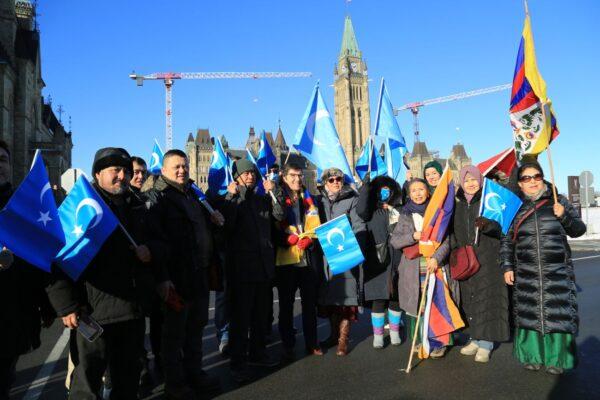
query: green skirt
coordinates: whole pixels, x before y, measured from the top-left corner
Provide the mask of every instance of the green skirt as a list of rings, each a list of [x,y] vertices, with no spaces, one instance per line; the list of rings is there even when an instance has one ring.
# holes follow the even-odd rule
[[[516,359],[523,364],[535,364],[556,367],[566,369],[572,369],[576,367],[577,363],[577,353],[575,337],[573,334],[565,333],[552,333],[543,335],[534,330],[518,328],[515,336],[513,352]]]

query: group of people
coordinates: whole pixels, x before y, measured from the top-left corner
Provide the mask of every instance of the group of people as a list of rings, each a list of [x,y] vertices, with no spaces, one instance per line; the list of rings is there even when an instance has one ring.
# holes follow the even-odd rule
[[[264,180],[253,163],[242,158],[233,162],[233,180],[224,195],[207,192],[210,212],[192,187],[186,153],[175,149],[165,153],[160,175],[147,175],[145,162],[121,148],[104,148],[97,151],[92,166],[93,186],[121,222],[76,282],[55,267],[49,275],[22,261],[7,249],[0,251],[0,397],[7,399],[18,356],[39,347],[40,326],[49,326],[56,317],[71,331],[70,354],[74,369],[69,379],[69,399],[98,399],[104,383],[110,382],[112,399],[137,399],[140,384],[149,376],[147,354],[144,344],[147,317],[150,321],[150,340],[155,366],[163,374],[167,399],[193,399],[219,390],[219,380],[203,371],[203,333],[208,321],[210,290],[216,291],[215,322],[221,352],[229,356],[232,376],[239,384],[253,379],[253,368],[270,368],[295,359],[297,330],[294,324],[294,301],[299,290],[305,355],[318,357],[333,346],[338,357],[348,355],[351,324],[359,318],[361,307],[371,308],[374,349],[384,349],[386,318],[391,346],[397,346],[414,332],[426,273],[442,269],[453,299],[461,311],[470,340],[459,352],[486,363],[494,347],[513,338],[514,355],[529,370],[559,374],[577,363],[575,340],[578,322],[573,265],[567,238],[584,234],[585,226],[574,209],[563,196],[553,199],[551,184],[544,180],[543,169],[533,160],[524,160],[514,175],[514,189],[524,202],[505,236],[497,222],[479,216],[483,178],[476,167],[464,167],[460,172],[453,222],[445,239],[431,258],[422,257],[418,248],[425,210],[442,174],[442,167],[435,161],[424,166],[424,179],[408,177],[403,186],[387,177],[366,178],[358,189],[349,184],[340,168],[323,170],[318,194],[306,190],[303,167],[289,162]],[[366,261],[343,273],[332,275],[314,232],[314,227],[346,214]],[[451,278],[449,260],[452,251],[471,245],[480,265],[478,272],[461,282]],[[5,205],[14,190],[10,183],[11,156],[5,143],[0,143],[0,207]],[[279,305],[277,319],[283,350],[277,358],[266,350],[273,321],[273,287],[277,290]],[[93,342],[76,331],[81,323],[95,320],[104,330]],[[330,336],[319,342],[317,323],[317,317],[330,319]],[[431,358],[442,358],[450,345],[432,350]],[[138,244],[133,247],[126,233]]]

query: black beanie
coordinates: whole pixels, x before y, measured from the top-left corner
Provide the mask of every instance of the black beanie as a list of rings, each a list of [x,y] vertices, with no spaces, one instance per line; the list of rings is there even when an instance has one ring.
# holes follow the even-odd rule
[[[543,177],[544,173],[544,172],[541,166],[535,157],[528,156],[524,156],[526,157],[523,157],[520,163],[517,173],[517,180],[521,175],[524,170],[528,168],[534,168],[538,170],[542,175]]]
[[[98,150],[95,155],[92,170],[92,176],[104,169],[113,166],[118,166],[126,168],[131,172],[133,170],[131,158],[129,154],[125,149],[121,148],[107,147]]]
[[[250,171],[255,171],[255,165],[250,161],[246,159],[240,159],[235,161],[232,170],[232,174],[234,179],[236,179],[242,174],[245,172]]]

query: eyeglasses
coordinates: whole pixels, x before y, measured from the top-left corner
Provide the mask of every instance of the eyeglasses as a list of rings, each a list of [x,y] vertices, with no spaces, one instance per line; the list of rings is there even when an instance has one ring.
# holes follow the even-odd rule
[[[328,183],[341,182],[342,182],[343,178],[341,177],[330,177],[327,181]]]
[[[531,181],[532,179],[537,182],[541,181],[543,179],[543,175],[540,173],[538,173],[532,176],[526,175],[524,175],[520,176],[519,181],[519,182],[523,183],[527,183]]]

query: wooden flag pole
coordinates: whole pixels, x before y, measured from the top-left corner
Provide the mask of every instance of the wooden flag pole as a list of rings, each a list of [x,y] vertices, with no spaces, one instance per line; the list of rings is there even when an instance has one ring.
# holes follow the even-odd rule
[[[546,150],[549,165],[550,169],[552,188],[553,192],[553,196],[555,204],[558,204],[557,190],[556,188],[554,172],[553,164],[551,155],[550,144],[549,144]]]
[[[550,170],[553,196],[555,204],[559,203],[558,202],[557,193],[555,181],[554,169],[551,154],[550,144],[552,137],[552,122],[551,124],[552,115],[550,110],[549,101],[542,101],[542,115],[544,122],[544,127],[547,132],[548,136],[548,144],[546,150]]]
[[[419,325],[423,309],[425,302],[428,284],[430,273],[428,269],[425,280],[425,285],[422,292],[418,311],[417,318],[415,326],[415,330],[413,334],[412,343],[408,363],[406,368],[404,371],[408,374],[411,370],[411,366],[417,337],[419,329]]]

